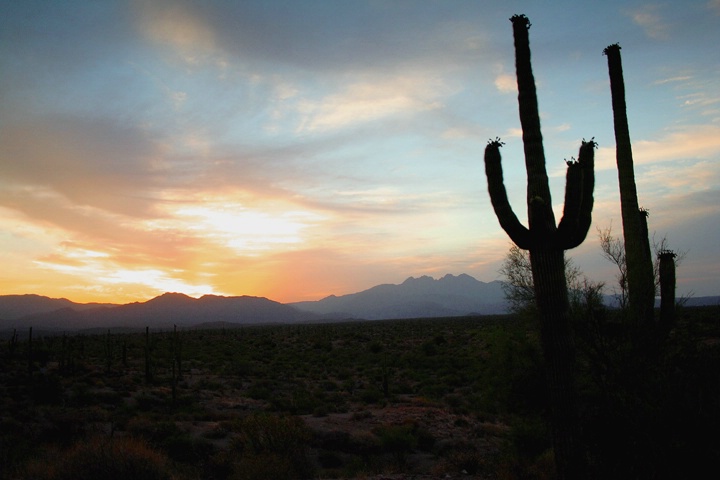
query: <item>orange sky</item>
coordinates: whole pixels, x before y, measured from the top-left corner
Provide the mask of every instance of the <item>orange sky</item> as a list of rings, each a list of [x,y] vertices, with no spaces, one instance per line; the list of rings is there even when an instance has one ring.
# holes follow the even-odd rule
[[[614,268],[601,257],[595,229],[621,226],[607,66],[601,52],[610,43],[621,42],[640,205],[650,210],[650,227],[658,238],[667,237],[670,247],[688,252],[678,272],[678,292],[697,296],[720,294],[720,161],[720,60],[717,48],[719,1],[629,5],[618,0],[595,5],[566,1],[541,6],[534,2],[314,2],[315,8],[273,1],[191,3],[141,0],[130,2],[51,2],[39,8],[28,2],[4,2],[0,28],[0,251],[0,294],[34,293],[81,302],[140,302],[170,290],[188,294],[257,295],[288,303],[345,294],[419,275],[469,274],[482,281],[493,281],[510,243],[496,221],[486,191],[482,154],[488,138],[502,137],[506,186],[518,216],[525,217],[525,174],[517,110],[510,15],[524,11],[532,21],[531,42],[549,174],[557,213],[562,211],[565,159],[576,155],[582,138],[598,140],[595,219],[586,243],[569,253],[590,278],[614,286]]]

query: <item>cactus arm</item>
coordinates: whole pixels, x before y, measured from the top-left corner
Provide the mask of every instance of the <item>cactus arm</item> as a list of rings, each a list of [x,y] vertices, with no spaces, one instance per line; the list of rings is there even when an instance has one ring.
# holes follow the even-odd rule
[[[583,141],[580,150],[578,160],[574,162],[568,162],[568,168],[566,180],[566,191],[563,216],[559,224],[557,233],[558,247],[565,250],[577,247],[584,241],[592,221],[592,210],[594,202],[593,192],[595,183],[594,172],[594,152],[596,145],[595,140]]]
[[[504,184],[501,157],[499,150],[503,143],[498,140],[488,142],[485,151],[485,169],[488,182],[488,188],[493,208],[502,228],[519,248],[524,249],[529,249],[531,245],[529,230],[519,221],[512,208],[509,202]]]

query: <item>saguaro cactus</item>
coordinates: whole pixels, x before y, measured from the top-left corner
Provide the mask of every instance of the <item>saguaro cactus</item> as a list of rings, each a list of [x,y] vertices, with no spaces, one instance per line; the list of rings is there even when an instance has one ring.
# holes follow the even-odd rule
[[[152,361],[151,357],[152,353],[151,348],[152,348],[150,338],[149,326],[146,326],[145,337],[145,346],[144,350],[145,364],[145,382],[149,385],[152,381],[152,367],[151,363]]]
[[[607,56],[612,100],[616,146],[616,157],[618,172],[623,232],[626,256],[628,291],[628,303],[633,320],[638,328],[647,328],[653,324],[655,291],[653,265],[647,230],[647,212],[639,208],[634,172],[632,151],[626,109],[624,79],[619,45],[615,44],[605,48],[603,53]]]
[[[582,141],[577,161],[568,162],[564,209],[561,221],[556,225],[546,171],[535,84],[531,66],[528,29],[531,25],[525,15],[516,15],[511,18],[514,33],[519,109],[527,174],[528,228],[521,224],[509,203],[503,181],[499,139],[489,142],[485,151],[485,166],[489,192],[494,210],[502,227],[518,247],[529,250],[532,272],[540,323],[541,339],[546,365],[549,398],[552,408],[553,441],[558,478],[584,478],[585,464],[579,433],[574,372],[575,355],[569,313],[569,306],[565,272],[564,250],[579,246],[585,238],[590,225],[593,205],[595,141]]]
[[[676,284],[675,259],[677,255],[672,250],[662,250],[659,254],[659,275],[661,298],[660,318],[662,327],[665,332],[669,331],[673,326],[675,319],[675,294]]]

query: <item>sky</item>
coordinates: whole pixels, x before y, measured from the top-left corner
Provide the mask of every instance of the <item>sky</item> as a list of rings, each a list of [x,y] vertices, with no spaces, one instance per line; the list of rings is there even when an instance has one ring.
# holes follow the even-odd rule
[[[582,138],[597,140],[595,207],[587,240],[567,253],[590,280],[606,282],[606,294],[615,290],[615,266],[601,257],[598,228],[622,235],[610,90],[604,47],[620,43],[639,203],[650,212],[649,228],[655,239],[686,255],[677,270],[678,295],[720,296],[720,0],[579,2],[573,1],[418,0],[66,1],[0,0],[0,294],[32,293],[84,302],[142,302],[169,290],[197,297],[204,294],[263,296],[281,302],[316,300],[424,275],[468,274],[486,282],[502,279],[498,271],[511,243],[491,210],[482,155],[488,139],[501,138],[506,187],[517,215],[526,220],[526,179],[518,113],[511,16],[524,13],[531,20],[530,39],[548,171],[557,219],[563,210],[565,160],[577,155]]]

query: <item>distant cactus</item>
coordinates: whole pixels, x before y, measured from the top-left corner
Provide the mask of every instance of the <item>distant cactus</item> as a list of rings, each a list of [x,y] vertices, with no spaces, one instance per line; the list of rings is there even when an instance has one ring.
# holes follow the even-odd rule
[[[178,383],[182,378],[181,347],[181,342],[178,335],[177,329],[177,325],[174,325],[173,331],[171,348],[172,360],[171,380],[172,402],[174,406],[177,401],[177,387]]]
[[[672,250],[664,250],[659,253],[659,277],[661,298],[660,313],[661,324],[664,331],[669,331],[673,326],[675,319],[675,292],[676,286],[675,259],[677,256]]]
[[[637,327],[643,329],[651,326],[654,321],[654,312],[655,290],[652,258],[647,229],[647,211],[639,208],[634,172],[632,151],[626,109],[624,79],[619,44],[614,44],[605,48],[603,53],[607,56],[611,90],[616,144],[616,157],[618,172],[624,242],[625,246],[627,270],[628,300],[629,308]]]
[[[13,328],[13,332],[8,342],[8,355],[10,359],[13,359],[16,350],[18,345],[18,337],[17,330]]]
[[[109,373],[111,371],[113,360],[113,351],[114,349],[113,340],[111,336],[110,330],[108,329],[105,340],[104,352],[105,358],[105,365],[106,373]]]
[[[586,466],[579,438],[576,393],[574,381],[575,355],[570,321],[565,266],[564,250],[576,247],[584,241],[591,223],[594,182],[594,140],[582,142],[577,161],[568,162],[564,209],[561,221],[556,225],[546,170],[535,84],[531,66],[528,29],[531,25],[525,15],[516,15],[511,18],[514,33],[519,107],[527,174],[528,228],[521,224],[509,203],[504,185],[499,148],[504,144],[498,138],[489,142],[485,151],[485,166],[489,192],[494,210],[501,226],[519,248],[529,250],[537,305],[540,318],[541,339],[547,366],[547,377],[552,408],[553,439],[558,478],[583,478]]]
[[[148,384],[152,383],[152,359],[151,357],[152,353],[151,348],[152,350],[149,328],[150,327],[146,326],[145,337],[145,346],[144,350],[145,364],[145,382]]]
[[[28,340],[27,362],[28,374],[32,376],[33,370],[33,330],[32,326],[29,327]]]

